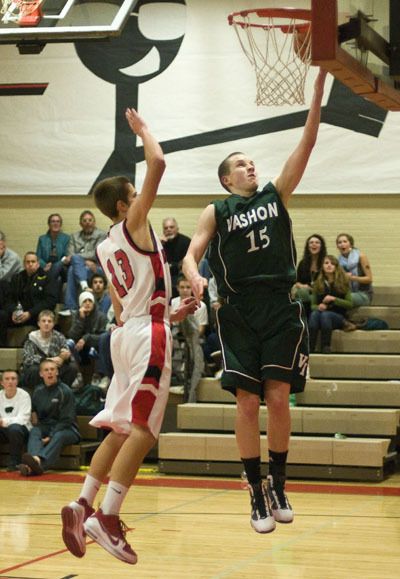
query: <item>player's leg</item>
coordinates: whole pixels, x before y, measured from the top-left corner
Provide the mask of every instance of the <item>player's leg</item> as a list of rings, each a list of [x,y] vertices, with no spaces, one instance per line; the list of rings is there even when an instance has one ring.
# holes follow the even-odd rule
[[[261,472],[261,461],[259,419],[259,413],[260,401],[259,396],[238,388],[236,393],[237,407],[235,425],[235,430],[236,440],[247,478],[250,495],[251,505],[251,516],[250,521],[251,525],[256,532],[263,533],[267,533],[275,530],[275,521],[272,515],[267,494],[267,490],[262,481]]]
[[[290,384],[280,381],[270,379],[266,381],[265,390],[265,399],[268,410],[268,437],[269,459],[268,492],[271,503],[272,512],[276,521],[283,523],[288,523],[293,521],[293,511],[285,494],[286,464],[290,438],[291,426],[291,420],[289,402]]]
[[[138,425],[134,424],[130,435],[126,438],[115,459],[110,474],[110,480],[100,509],[86,521],[84,526],[86,533],[100,545],[117,558],[130,564],[134,564],[138,561],[136,554],[125,539],[126,529],[119,516],[122,504],[144,458],[155,443],[155,439],[149,430]]]
[[[127,435],[110,432],[97,449],[92,458],[88,474],[81,489],[78,499],[63,507],[61,514],[62,522],[63,526],[62,531],[62,536],[65,544],[71,553],[77,557],[83,557],[86,551],[86,545],[85,541],[86,533],[83,526],[88,517],[94,513],[93,503],[102,483],[110,471],[115,458],[124,442],[126,441]]]

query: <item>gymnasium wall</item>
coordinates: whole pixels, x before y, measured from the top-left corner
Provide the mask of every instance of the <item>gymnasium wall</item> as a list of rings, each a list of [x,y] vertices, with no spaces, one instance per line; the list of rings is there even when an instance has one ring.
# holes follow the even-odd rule
[[[291,201],[290,209],[299,257],[302,253],[305,239],[312,233],[320,233],[326,238],[329,253],[336,254],[335,241],[337,233],[344,231],[352,234],[358,247],[367,254],[370,260],[376,285],[396,285],[400,287],[400,269],[398,263],[398,253],[400,246],[400,229],[399,225],[400,203],[400,195],[354,195],[350,194],[336,195],[309,195],[295,194]],[[94,208],[92,198],[87,196],[36,196],[33,201],[32,196],[0,196],[0,229],[7,233],[9,246],[21,255],[30,250],[35,249],[38,236],[46,231],[47,216],[53,212],[60,212],[64,220],[64,231],[71,232],[79,229],[78,220],[80,212],[87,208],[94,210],[98,225],[104,229],[108,229],[108,220]],[[159,196],[151,213],[151,221],[156,231],[160,234],[162,218],[169,216],[176,216],[181,232],[191,236],[194,230],[199,214],[213,197],[204,195],[188,195],[186,196]]]

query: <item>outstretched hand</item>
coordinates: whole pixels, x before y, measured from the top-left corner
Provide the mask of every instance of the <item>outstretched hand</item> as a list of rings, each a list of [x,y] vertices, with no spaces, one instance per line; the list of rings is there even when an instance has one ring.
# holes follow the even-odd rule
[[[147,125],[134,108],[127,108],[125,114],[125,116],[129,125],[131,129],[136,135],[141,136],[142,132],[147,129]]]
[[[195,297],[190,297],[182,299],[176,310],[170,313],[170,322],[179,322],[185,319],[189,315],[195,313],[198,307]]]

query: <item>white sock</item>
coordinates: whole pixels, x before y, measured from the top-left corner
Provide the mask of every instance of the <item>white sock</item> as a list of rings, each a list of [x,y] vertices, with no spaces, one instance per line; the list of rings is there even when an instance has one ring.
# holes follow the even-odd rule
[[[80,284],[81,288],[83,291],[88,288],[88,284],[87,281],[83,280],[84,281],[80,281]]]
[[[95,498],[101,486],[102,482],[89,475],[87,475],[84,482],[79,498],[84,498],[90,506],[92,506]]]
[[[122,503],[129,489],[130,488],[126,487],[115,481],[110,480],[107,487],[106,493],[102,502],[101,507],[104,514],[109,515],[119,515]]]

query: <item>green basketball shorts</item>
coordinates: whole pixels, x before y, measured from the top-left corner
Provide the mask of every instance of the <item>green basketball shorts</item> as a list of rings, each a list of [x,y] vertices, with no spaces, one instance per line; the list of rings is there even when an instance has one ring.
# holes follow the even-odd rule
[[[292,393],[303,392],[305,385],[309,356],[308,331],[301,303],[292,299],[289,292],[269,290],[260,295],[259,291],[252,294],[230,296],[217,312],[217,326],[222,348],[223,366],[222,387],[235,394],[238,388],[260,395],[263,399],[265,381],[271,379],[290,383]]]

